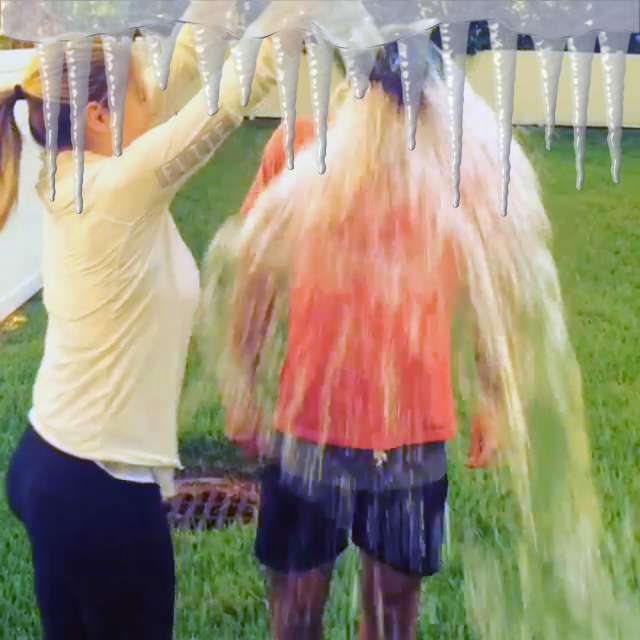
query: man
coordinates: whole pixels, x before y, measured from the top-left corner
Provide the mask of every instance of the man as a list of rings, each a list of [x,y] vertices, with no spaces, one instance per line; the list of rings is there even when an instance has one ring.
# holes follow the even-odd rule
[[[445,442],[455,435],[455,411],[451,378],[451,327],[461,288],[455,254],[448,241],[429,240],[430,208],[409,208],[394,180],[404,181],[402,158],[408,158],[403,136],[404,108],[396,48],[389,46],[376,64],[368,97],[359,104],[350,103],[332,125],[335,138],[348,134],[351,115],[357,116],[365,135],[353,141],[353,158],[340,158],[346,166],[343,175],[329,162],[329,174],[308,191],[308,201],[288,202],[287,189],[294,184],[299,193],[305,194],[306,171],[284,174],[283,131],[278,129],[266,147],[258,174],[242,209],[259,244],[262,231],[272,240],[286,226],[284,269],[287,273],[287,342],[273,419],[274,436],[267,446],[261,439],[255,389],[266,335],[274,314],[274,273],[261,272],[255,247],[246,253],[246,261],[254,263],[230,299],[231,332],[224,348],[234,352],[248,377],[238,388],[251,390],[248,398],[236,389],[223,393],[229,437],[251,455],[262,452],[272,459],[262,472],[261,506],[256,544],[256,557],[267,569],[273,635],[276,640],[321,638],[323,617],[334,562],[351,540],[360,548],[363,568],[361,639],[415,638],[421,581],[439,570],[447,494]],[[490,400],[483,403],[474,419],[469,467],[486,467],[496,451],[495,411]],[[299,118],[296,125],[296,149],[303,152],[315,137],[312,121]],[[480,359],[482,378],[490,389],[490,369]],[[380,153],[384,136],[400,150]],[[394,272],[400,274],[397,292],[391,286]],[[270,202],[275,219],[283,224],[268,223]],[[230,375],[223,383],[227,391],[234,383]]]

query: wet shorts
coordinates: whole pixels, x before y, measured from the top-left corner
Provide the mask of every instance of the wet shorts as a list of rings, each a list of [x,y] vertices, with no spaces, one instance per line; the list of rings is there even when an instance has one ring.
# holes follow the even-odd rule
[[[270,464],[261,471],[261,500],[256,543],[256,555],[259,562],[269,569],[282,573],[300,573],[315,569],[332,562],[347,548],[350,540],[370,557],[402,573],[424,577],[432,575],[440,569],[448,485],[446,473],[438,479],[407,488],[395,488],[379,491],[353,490],[345,497],[345,491],[332,485],[316,486],[312,495],[298,490],[282,472],[279,464]]]

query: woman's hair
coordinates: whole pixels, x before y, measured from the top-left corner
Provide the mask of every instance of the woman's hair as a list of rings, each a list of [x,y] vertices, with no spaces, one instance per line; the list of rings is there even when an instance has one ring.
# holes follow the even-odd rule
[[[21,135],[15,119],[14,109],[17,102],[22,99],[27,100],[29,111],[29,124],[31,133],[38,144],[43,147],[46,145],[46,136],[43,97],[43,86],[37,54],[26,72],[21,84],[6,90],[0,90],[0,231],[6,222],[17,197],[22,143]],[[89,101],[107,104],[108,89],[107,75],[101,42],[97,41],[91,49],[91,69],[89,81]],[[58,127],[57,148],[61,150],[70,149],[72,145],[71,130],[70,97],[71,93],[68,70],[65,62],[61,80],[60,109]]]

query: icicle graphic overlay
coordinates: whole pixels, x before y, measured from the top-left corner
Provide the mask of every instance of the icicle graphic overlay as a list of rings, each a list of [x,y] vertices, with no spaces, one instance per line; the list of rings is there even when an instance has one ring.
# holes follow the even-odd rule
[[[122,153],[122,143],[126,92],[122,91],[122,87],[126,87],[128,82],[132,41],[132,34],[126,34],[121,36],[105,36],[103,40],[103,46],[108,87],[108,100],[110,115],[110,124],[112,136],[113,154],[119,157]]]
[[[460,171],[462,152],[462,142],[464,99],[465,71],[467,42],[469,29],[469,23],[446,24],[440,26],[442,45],[444,75],[447,88],[447,98],[451,163],[451,170],[453,193],[453,207],[458,208],[460,200]]]
[[[542,93],[545,115],[545,144],[547,150],[551,150],[556,118],[556,108],[559,82],[566,43],[565,39],[555,39],[535,38],[534,43],[539,61]]]
[[[192,30],[194,39],[199,68],[209,115],[213,116],[217,113],[219,106],[219,97],[221,81],[227,43],[223,35],[218,31],[195,25]]]
[[[318,148],[317,164],[319,173],[324,174],[326,170],[326,153],[329,107],[331,92],[332,52],[330,45],[321,39],[311,36],[305,42],[309,60],[309,73],[311,88],[311,99],[315,130]]]
[[[612,179],[615,184],[619,183],[622,152],[621,144],[622,139],[623,110],[626,57],[629,45],[630,34],[614,34],[607,32],[603,32],[599,35],[603,73],[603,87],[606,106],[608,133],[608,145],[610,150]]]
[[[494,58],[494,70],[496,105],[497,116],[499,124],[499,145],[502,168],[501,183],[501,212],[503,216],[507,216],[510,174],[510,156],[512,137],[513,103],[514,99],[515,73],[517,46],[517,35],[496,21],[491,21],[490,26],[491,41]]]
[[[581,190],[584,185],[584,163],[589,100],[590,92],[592,63],[597,35],[593,32],[583,36],[570,38],[568,42],[569,57],[571,66],[572,100],[573,110],[574,144],[576,164],[576,189]]]
[[[281,106],[285,136],[285,150],[287,161],[287,166],[291,171],[294,167],[294,152],[296,109],[296,105],[300,63],[303,41],[303,34],[298,31],[290,31],[273,36],[273,45],[276,58],[278,88]]]
[[[52,202],[55,198],[58,144],[58,125],[60,109],[60,100],[61,84],[65,54],[63,45],[58,43],[39,44],[38,53],[43,89],[43,101],[46,135],[46,154],[48,169],[49,191],[49,197]]]
[[[562,42],[571,36],[575,140],[579,189],[583,182],[585,94],[590,82],[583,44],[600,32],[603,43],[604,85],[614,181],[619,180],[622,78],[624,59],[622,53],[629,31],[640,30],[640,0],[610,0],[601,3],[588,0],[409,0],[391,3],[387,0],[280,0],[143,0],[117,2],[76,0],[0,0],[0,31],[9,36],[46,44],[103,36],[110,50],[123,35],[138,29],[144,34],[159,87],[166,87],[173,49],[182,22],[191,23],[200,35],[200,59],[209,110],[214,113],[219,82],[219,64],[224,45],[210,35],[216,33],[226,42],[235,42],[232,49],[242,90],[242,104],[248,103],[259,41],[264,37],[288,38],[285,34],[297,31],[313,34],[342,52],[355,95],[363,98],[369,85],[369,76],[379,47],[393,41],[410,42],[439,24],[442,28],[446,75],[455,109],[451,116],[454,122],[459,121],[462,97],[458,98],[463,81],[464,48],[456,45],[454,55],[447,50],[454,29],[460,38],[471,20],[489,19],[506,32],[528,34],[534,38],[540,61],[546,126],[546,144],[550,147],[554,124],[553,114],[562,55]],[[496,68],[496,79],[506,80],[505,86],[496,88],[504,107],[501,117],[508,116],[512,50],[499,47],[495,55],[501,69]],[[461,142],[456,138],[453,124],[452,165],[455,203],[458,189],[455,167]],[[117,96],[111,91],[111,101],[115,102],[114,129],[114,152],[118,152],[119,129]],[[505,163],[501,199],[503,213],[508,194],[508,163]],[[417,71],[421,61],[408,52],[405,68]],[[499,140],[506,158],[508,138],[505,123]],[[285,115],[289,121],[296,98],[289,95]],[[408,135],[411,143],[412,114],[408,114]],[[459,61],[451,65],[451,54]]]
[[[238,42],[232,47],[231,52],[233,56],[235,65],[235,70],[241,85],[241,106],[246,107],[249,103],[251,93],[253,78],[255,74],[257,58],[262,44],[262,40],[257,38],[245,39]]]
[[[81,213],[83,209],[83,192],[85,133],[87,118],[86,108],[88,103],[88,88],[90,76],[92,41],[87,40],[66,43],[65,56],[68,73],[70,106],[71,110],[71,131],[75,172],[75,187],[76,213]]]

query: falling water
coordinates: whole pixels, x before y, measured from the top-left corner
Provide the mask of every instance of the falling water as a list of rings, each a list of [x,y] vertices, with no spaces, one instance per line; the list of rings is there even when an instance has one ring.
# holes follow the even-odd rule
[[[126,92],[121,88],[126,86],[128,81],[132,41],[132,33],[120,36],[104,36],[103,41],[103,46],[108,87],[108,100],[110,115],[110,123],[113,151],[116,156],[122,155],[124,117]]]
[[[306,42],[311,90],[311,102],[313,114],[315,132],[318,146],[317,163],[319,173],[324,174],[326,170],[326,156],[328,121],[329,107],[331,92],[332,50],[328,43],[318,38],[310,38]]]
[[[584,184],[584,162],[588,116],[588,105],[590,92],[592,61],[597,36],[594,32],[583,36],[569,38],[568,46],[571,69],[574,139],[574,144],[576,160],[576,189],[581,190]]]
[[[199,26],[193,26],[192,30],[197,58],[204,91],[205,98],[209,115],[212,116],[216,114],[219,108],[219,96],[222,77],[222,69],[224,64],[227,42],[217,31]]]
[[[299,70],[303,39],[301,32],[295,31],[290,31],[277,34],[273,38],[273,45],[276,62],[278,87],[283,124],[287,165],[291,171],[294,167],[294,153],[296,106]]]
[[[71,131],[75,176],[75,192],[76,212],[81,213],[83,209],[83,188],[84,166],[85,132],[87,119],[88,89],[90,73],[92,44],[90,40],[68,43],[65,47],[65,55],[68,74],[70,99],[71,119]]]
[[[625,79],[626,55],[628,50],[630,34],[614,34],[606,32],[602,32],[599,37],[600,41],[601,57],[603,72],[603,79],[608,131],[608,143],[611,159],[611,173],[614,183],[619,183],[622,150],[621,148],[623,117],[624,85]]]
[[[490,26],[491,43],[494,57],[494,68],[496,109],[499,126],[499,147],[502,166],[501,179],[501,211],[503,216],[507,216],[510,175],[510,156],[512,136],[513,106],[515,82],[515,74],[517,47],[517,34],[511,31],[496,21],[491,21]]]
[[[52,202],[55,198],[56,187],[58,124],[60,105],[61,82],[64,63],[64,50],[63,45],[57,43],[41,44],[38,48],[38,53],[43,89],[44,114],[46,133],[46,154],[48,167],[49,197]]]
[[[234,65],[235,71],[241,86],[241,104],[244,108],[249,104],[251,93],[253,79],[256,69],[256,63],[262,42],[262,40],[257,38],[248,38],[238,42],[232,47],[231,51],[234,61]]]
[[[462,152],[462,141],[466,53],[469,27],[469,23],[458,23],[454,24],[441,24],[440,29],[442,44],[444,79],[447,87],[447,96],[449,132],[451,160],[451,171],[453,190],[453,207],[458,208],[460,200],[460,171]]]
[[[565,39],[555,39],[535,38],[534,42],[539,61],[543,100],[545,115],[545,144],[547,150],[551,150],[556,118],[556,108],[559,82],[566,43]]]

